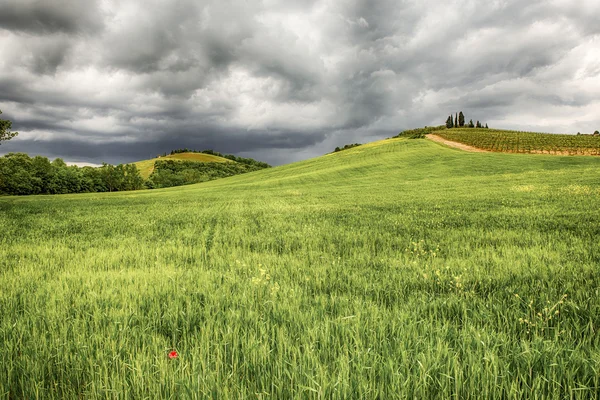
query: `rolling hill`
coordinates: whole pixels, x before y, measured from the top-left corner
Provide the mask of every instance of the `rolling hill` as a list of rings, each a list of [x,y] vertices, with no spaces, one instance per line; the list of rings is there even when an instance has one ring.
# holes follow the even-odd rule
[[[178,153],[159,157],[147,160],[144,160],[133,163],[138,169],[142,178],[147,179],[152,173],[154,169],[154,165],[156,161],[163,160],[189,161],[202,162],[208,162],[229,163],[234,161],[221,157],[213,155],[195,152],[186,152],[182,153]]]
[[[314,159],[189,186],[133,192],[0,198],[0,392],[9,398],[35,398],[38,393],[57,398],[113,397],[117,392],[131,398],[528,398],[596,398],[600,384],[600,243],[600,159],[593,157],[464,152],[429,141],[398,138],[363,145]]]
[[[586,135],[573,135],[515,131],[492,129],[455,128],[451,129],[444,129],[428,132],[444,139],[470,146],[486,151],[516,153],[568,155],[600,155],[600,136]]]

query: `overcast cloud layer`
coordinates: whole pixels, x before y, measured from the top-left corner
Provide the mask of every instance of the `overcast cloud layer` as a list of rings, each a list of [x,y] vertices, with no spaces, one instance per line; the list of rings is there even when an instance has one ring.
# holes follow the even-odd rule
[[[0,154],[17,151],[82,162],[131,162],[181,147],[205,148],[257,158],[277,165],[322,154],[346,143],[371,141],[391,136],[406,128],[442,124],[451,112],[463,110],[468,118],[486,122],[492,127],[566,133],[591,132],[600,128],[600,4],[597,0],[406,0],[302,0],[288,1],[266,0],[170,0],[0,0],[0,109],[21,135],[0,145]]]

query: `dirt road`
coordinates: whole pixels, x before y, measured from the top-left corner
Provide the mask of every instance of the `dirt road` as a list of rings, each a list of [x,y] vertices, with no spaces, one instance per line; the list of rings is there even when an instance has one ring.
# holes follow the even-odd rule
[[[471,152],[489,152],[489,151],[481,149],[464,144],[458,142],[454,142],[433,134],[429,134],[425,136],[431,140],[448,146]]]

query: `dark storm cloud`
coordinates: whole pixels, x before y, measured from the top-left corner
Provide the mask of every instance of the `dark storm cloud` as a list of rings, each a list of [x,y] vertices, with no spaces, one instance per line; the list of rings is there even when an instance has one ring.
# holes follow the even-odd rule
[[[293,152],[322,143],[324,135],[307,135],[302,132],[269,132],[267,136],[262,132],[251,132],[241,135],[236,131],[229,131],[216,127],[187,131],[183,130],[175,134],[165,135],[149,138],[137,137],[130,140],[126,137],[115,138],[117,143],[108,141],[92,142],[80,138],[70,139],[57,138],[52,140],[23,140],[4,143],[2,146],[6,152],[25,152],[32,147],[37,148],[37,153],[50,158],[65,158],[65,154],[76,155],[70,157],[77,161],[91,160],[97,163],[103,162],[120,163],[124,160],[138,160],[152,158],[175,147],[171,144],[177,143],[176,148],[205,149],[216,149],[223,153],[231,153],[239,155],[260,153],[263,161],[278,164],[285,160],[294,160]]]
[[[83,1],[77,0],[1,0],[0,5],[0,28],[36,34],[44,34],[60,32],[68,33],[91,32],[100,28],[102,24],[102,18],[99,14],[97,2],[93,0],[87,0]]]
[[[151,1],[0,0],[0,107],[21,136],[0,146],[0,152],[23,151],[81,161],[125,162],[145,158],[179,147],[207,148],[259,158],[277,164],[325,153],[338,145],[389,137],[406,128],[443,123],[447,114],[462,110],[473,120],[559,132],[592,131],[600,126],[597,93],[600,88],[600,29],[595,17],[600,14],[600,5],[591,0],[552,0],[426,1],[308,0],[292,2],[273,0],[194,0]]]

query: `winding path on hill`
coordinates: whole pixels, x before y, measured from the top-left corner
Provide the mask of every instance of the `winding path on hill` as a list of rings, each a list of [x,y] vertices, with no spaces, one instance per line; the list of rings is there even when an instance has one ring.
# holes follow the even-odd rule
[[[461,143],[448,140],[434,134],[425,135],[427,139],[452,147],[471,152],[489,152],[489,151],[481,149]]]

